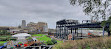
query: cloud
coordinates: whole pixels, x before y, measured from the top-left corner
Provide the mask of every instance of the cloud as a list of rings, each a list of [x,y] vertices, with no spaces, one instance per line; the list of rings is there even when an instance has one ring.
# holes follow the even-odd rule
[[[1,22],[0,26],[17,26],[21,24],[21,20],[25,20],[28,22],[26,23],[33,22],[38,22],[40,21],[47,22],[49,26],[47,27],[51,28],[55,28],[56,24],[55,25],[56,21],[63,19],[75,19],[81,21],[87,19],[89,19],[89,17],[83,14],[85,13],[82,12],[82,8],[77,6],[74,6],[70,5],[69,0],[0,0],[0,24]]]

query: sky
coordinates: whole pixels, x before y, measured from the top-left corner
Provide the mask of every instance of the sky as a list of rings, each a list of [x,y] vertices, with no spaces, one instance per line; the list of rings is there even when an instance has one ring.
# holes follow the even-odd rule
[[[82,20],[86,20],[91,18],[83,13],[85,12],[81,11],[84,9],[81,7],[76,5],[74,6],[70,5],[70,1],[68,0],[0,0],[0,26],[16,26],[21,25],[22,20],[26,20],[27,23],[32,22],[36,22],[34,23],[40,22],[44,22],[48,23],[48,28],[54,28],[52,29],[56,28],[56,22],[63,19],[70,19],[79,20],[80,23]]]

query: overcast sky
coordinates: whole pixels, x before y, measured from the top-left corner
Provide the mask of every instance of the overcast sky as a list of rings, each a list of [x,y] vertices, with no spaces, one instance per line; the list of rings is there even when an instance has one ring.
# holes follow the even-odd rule
[[[51,28],[55,28],[56,24],[56,21],[63,19],[72,19],[79,20],[81,22],[83,20],[90,19],[90,17],[85,15],[82,11],[82,8],[77,6],[74,6],[70,5],[70,4],[69,0],[0,0],[0,26],[16,26],[20,25],[22,20],[26,20],[27,23],[31,22],[35,22],[36,23],[40,21],[41,22],[46,22],[48,23],[48,27]]]

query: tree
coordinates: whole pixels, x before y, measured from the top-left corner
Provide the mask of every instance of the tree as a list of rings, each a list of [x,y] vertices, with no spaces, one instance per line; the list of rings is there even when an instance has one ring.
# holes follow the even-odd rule
[[[108,36],[110,36],[111,35],[110,31],[111,33],[111,15],[108,20],[104,21],[102,21],[101,26],[106,28],[103,29],[106,29],[104,30],[108,32]],[[109,27],[106,27],[107,26]]]
[[[99,20],[96,18],[103,18],[101,19],[106,20],[107,15],[108,16],[111,16],[111,5],[110,7],[111,3],[111,0],[70,0],[71,5],[78,5],[82,6],[84,10],[82,11],[86,13],[84,14],[94,17],[92,18]]]

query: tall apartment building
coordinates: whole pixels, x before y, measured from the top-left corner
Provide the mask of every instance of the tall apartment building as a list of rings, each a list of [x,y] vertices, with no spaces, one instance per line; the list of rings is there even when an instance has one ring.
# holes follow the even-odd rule
[[[22,23],[21,27],[23,30],[26,26],[26,21],[24,20],[22,20]]]

